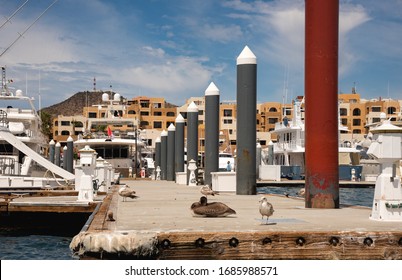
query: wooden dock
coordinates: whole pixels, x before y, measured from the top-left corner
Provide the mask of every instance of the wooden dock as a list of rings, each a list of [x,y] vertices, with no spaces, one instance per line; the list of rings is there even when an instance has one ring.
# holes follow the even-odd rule
[[[63,191],[43,190],[24,190],[22,191],[4,191],[0,192],[0,231],[12,231],[16,230],[28,232],[36,232],[41,231],[50,234],[54,232],[60,232],[71,236],[79,232],[82,227],[101,202],[104,196],[98,198],[98,201],[92,202],[77,202],[78,192],[70,190]]]
[[[211,201],[222,201],[237,211],[237,215],[224,218],[205,218],[192,216],[190,206],[193,202],[198,201],[201,195],[198,187],[190,187],[165,181],[124,181],[136,191],[140,198],[123,202],[117,193],[117,185],[106,198],[86,229],[73,238],[70,248],[82,259],[299,259],[402,259],[402,222],[382,222],[369,219],[371,208],[343,206],[339,209],[305,209],[303,199],[268,194],[269,201],[274,205],[275,211],[268,224],[261,223],[261,217],[258,210],[260,195],[252,196],[236,195],[232,193],[222,193],[209,199]],[[109,219],[113,212],[113,220]]]

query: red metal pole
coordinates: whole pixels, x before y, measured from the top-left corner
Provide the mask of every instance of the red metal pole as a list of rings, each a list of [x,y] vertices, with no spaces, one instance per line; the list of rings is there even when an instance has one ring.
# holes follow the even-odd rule
[[[338,37],[339,15],[339,0],[305,0],[305,16],[306,22],[305,33],[305,148],[306,173],[305,188],[305,207],[310,208],[339,208],[338,134]]]

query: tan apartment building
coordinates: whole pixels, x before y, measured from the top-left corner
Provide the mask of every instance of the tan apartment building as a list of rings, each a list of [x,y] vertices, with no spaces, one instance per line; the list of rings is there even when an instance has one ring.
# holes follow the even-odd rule
[[[143,137],[149,140],[149,145],[154,146],[155,139],[160,136],[160,132],[167,129],[171,123],[175,124],[176,117],[180,114],[187,120],[187,108],[193,102],[197,105],[199,114],[199,151],[205,151],[205,97],[191,97],[180,107],[166,103],[164,98],[139,96],[125,101],[120,106],[115,108],[120,117],[133,119],[133,125],[127,125],[120,127],[113,127],[113,131],[132,131],[137,128]],[[340,122],[349,129],[349,134],[366,134],[368,130],[367,124],[380,121],[380,113],[385,112],[388,118],[402,115],[402,101],[387,99],[375,99],[369,100],[361,99],[359,94],[353,91],[349,94],[338,94]],[[257,105],[256,119],[257,129],[257,139],[264,148],[271,139],[271,132],[275,127],[275,123],[282,121],[284,115],[289,119],[293,119],[293,102],[289,104],[284,104],[277,102],[266,102]],[[106,111],[111,109],[105,104],[102,104],[83,108],[83,116],[66,116],[60,115],[53,122],[54,141],[65,142],[70,134],[75,139],[82,132],[88,118],[101,118],[105,116]],[[236,130],[237,108],[236,102],[220,102],[220,151],[234,151],[236,147]],[[304,96],[298,96],[295,100],[302,101]],[[272,141],[276,140],[276,136],[272,133]],[[302,111],[302,120],[305,115]]]

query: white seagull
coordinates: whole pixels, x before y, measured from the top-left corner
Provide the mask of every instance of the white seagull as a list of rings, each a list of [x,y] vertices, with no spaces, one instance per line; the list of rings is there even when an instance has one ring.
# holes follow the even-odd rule
[[[125,185],[121,187],[118,192],[120,196],[124,197],[123,198],[123,202],[127,200],[125,199],[128,198],[128,197],[134,199],[139,197],[135,195],[136,193],[135,191],[131,189],[128,185]]]
[[[267,216],[266,224],[268,224],[268,221],[269,217],[273,215],[274,211],[273,205],[269,202],[268,203],[267,196],[266,198],[265,196],[261,198],[259,202],[260,202],[259,211],[262,216],[262,219],[261,224],[263,221],[263,217],[266,216]]]
[[[214,196],[215,194],[218,195],[219,193],[215,191],[212,190],[208,184],[204,186],[201,186],[200,189],[201,194],[202,194],[206,196],[210,195]]]

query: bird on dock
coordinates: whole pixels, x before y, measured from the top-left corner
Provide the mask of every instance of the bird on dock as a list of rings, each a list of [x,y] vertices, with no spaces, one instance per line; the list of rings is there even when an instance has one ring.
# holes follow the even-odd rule
[[[131,189],[128,185],[125,185],[121,187],[118,192],[119,194],[119,195],[123,197],[123,202],[126,201],[127,198],[131,198],[134,199],[138,198],[135,191]]]
[[[215,195],[219,195],[219,193],[215,191],[212,190],[208,184],[204,186],[201,186],[200,189],[201,194],[202,194],[206,196],[210,195],[214,196]]]
[[[107,221],[115,221],[114,217],[112,216],[114,215],[113,212],[114,211],[109,210],[107,213]]]
[[[202,196],[198,202],[194,202],[191,206],[192,211],[195,216],[214,217],[225,217],[229,215],[233,215],[237,212],[225,204],[220,202],[215,202],[209,203],[207,202],[207,198],[206,196]]]
[[[301,188],[297,193],[298,196],[305,197],[305,188]]]
[[[261,224],[263,221],[264,216],[266,216],[267,217],[266,222],[267,225],[269,217],[273,215],[274,211],[273,205],[269,202],[268,203],[267,196],[266,198],[265,196],[261,198],[259,202],[260,202],[259,211],[262,216]]]

